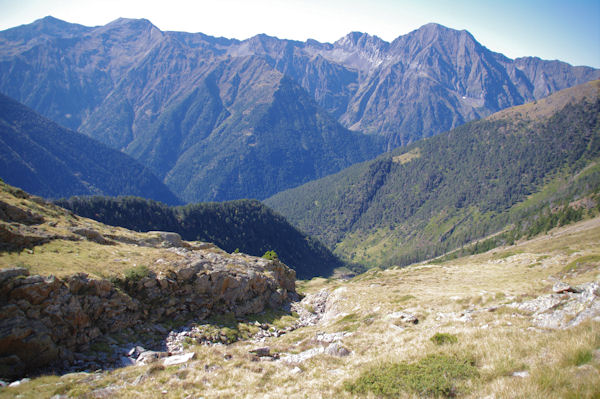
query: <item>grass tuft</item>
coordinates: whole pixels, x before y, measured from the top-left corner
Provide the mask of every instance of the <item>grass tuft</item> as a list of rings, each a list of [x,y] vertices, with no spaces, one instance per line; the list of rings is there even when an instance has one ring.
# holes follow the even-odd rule
[[[431,341],[437,345],[452,344],[457,343],[459,339],[455,335],[447,333],[437,333],[431,337],[430,340]]]
[[[583,348],[578,348],[564,360],[567,365],[573,365],[578,367],[591,362],[593,358],[593,354],[591,350]]]

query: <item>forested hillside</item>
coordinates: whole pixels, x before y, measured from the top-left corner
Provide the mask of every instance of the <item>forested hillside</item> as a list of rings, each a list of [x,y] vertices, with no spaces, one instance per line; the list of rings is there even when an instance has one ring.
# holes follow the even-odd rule
[[[302,230],[317,237],[348,259],[375,265],[405,264],[432,257],[518,223],[523,234],[539,219],[561,206],[597,193],[600,185],[600,171],[596,163],[600,156],[600,120],[599,81],[554,94],[545,100],[508,110],[487,119],[467,124],[443,134],[381,156],[375,160],[351,167],[337,174],[276,195],[264,202],[281,213]],[[595,207],[595,199],[581,202],[585,208]]]
[[[284,263],[295,269],[299,278],[330,275],[334,268],[344,266],[343,262],[329,251],[324,245],[299,231],[288,223],[284,218],[256,200],[239,200],[221,203],[200,203],[177,207],[169,207],[161,203],[132,197],[109,198],[111,197],[76,197],[55,201],[58,205],[71,210],[79,215],[97,220],[107,224],[139,231],[159,230],[177,232],[186,240],[195,240],[213,243],[229,252],[238,251],[260,257],[268,251],[274,251]]]
[[[60,126],[23,105],[0,93],[0,178],[31,193],[48,198],[58,198],[75,195],[137,195],[175,205],[182,203],[152,172],[127,155],[122,153],[84,135]]]

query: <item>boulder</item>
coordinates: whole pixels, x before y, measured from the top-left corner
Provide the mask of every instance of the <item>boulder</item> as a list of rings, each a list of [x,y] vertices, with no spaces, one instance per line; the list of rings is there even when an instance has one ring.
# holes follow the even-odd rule
[[[350,355],[350,351],[339,343],[340,342],[334,342],[328,346],[325,350],[325,353],[332,356],[343,357]]]
[[[139,355],[136,361],[136,365],[143,365],[152,363],[157,362],[159,359],[164,358],[169,356],[168,352],[146,351]]]
[[[166,358],[162,361],[164,366],[175,365],[183,363],[185,363],[191,360],[195,357],[195,353],[193,352],[189,352],[191,353],[185,353],[177,355],[170,356]]]

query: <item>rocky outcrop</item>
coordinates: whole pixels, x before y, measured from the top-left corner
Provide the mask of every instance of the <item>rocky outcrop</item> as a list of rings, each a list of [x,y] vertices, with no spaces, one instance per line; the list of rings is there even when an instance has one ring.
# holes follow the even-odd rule
[[[552,294],[543,295],[528,301],[511,303],[506,306],[517,309],[523,312],[531,315],[532,322],[536,327],[546,329],[564,329],[576,326],[588,319],[600,321],[600,282],[596,281],[573,287],[564,282],[556,282],[552,288],[553,292]]]
[[[233,256],[217,251],[180,248],[170,248],[183,256],[183,260],[171,269],[157,274],[149,271],[146,276],[115,279],[111,281],[94,279],[83,273],[61,278],[50,276],[31,276],[24,267],[0,270],[0,377],[16,378],[41,367],[73,362],[78,352],[86,350],[95,339],[106,334],[128,328],[141,327],[144,323],[180,319],[202,319],[214,313],[231,312],[239,316],[262,311],[266,307],[280,307],[291,295],[295,297],[295,272],[280,262],[242,255]]]

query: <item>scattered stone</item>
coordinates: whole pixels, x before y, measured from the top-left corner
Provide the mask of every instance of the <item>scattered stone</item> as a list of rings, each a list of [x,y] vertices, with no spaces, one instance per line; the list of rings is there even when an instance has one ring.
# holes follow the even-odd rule
[[[533,324],[537,327],[548,329],[563,329],[578,325],[585,320],[590,319],[600,321],[600,284],[597,282],[592,282],[576,287],[568,287],[569,291],[562,291],[561,295],[556,293],[544,295],[529,301],[512,303],[506,306],[527,312],[531,314]],[[566,289],[563,285],[556,288],[561,290]]]
[[[340,342],[335,342],[331,344],[325,349],[325,353],[332,356],[343,357],[350,355],[350,351],[339,343]]]
[[[516,371],[511,374],[511,376],[521,378],[526,378],[530,376],[530,374],[529,372],[525,370],[526,371]]]
[[[557,294],[569,292],[573,293],[578,292],[575,288],[572,287],[568,284],[564,282],[558,282],[554,284],[552,289],[554,293],[558,293]]]
[[[302,369],[300,367],[296,366],[290,371],[293,374],[297,374],[302,373]]]
[[[24,378],[20,380],[18,380],[13,382],[8,385],[10,387],[16,387],[21,385],[22,384],[30,381],[30,378]]]
[[[478,312],[472,309],[468,309],[462,312],[449,312],[445,313],[441,312],[437,313],[436,317],[436,321],[453,321],[465,323],[473,321],[473,314]]]
[[[301,363],[317,355],[324,353],[325,349],[320,346],[319,347],[313,348],[302,352],[298,354],[290,354],[281,356],[280,359],[285,362],[291,364]]]
[[[140,354],[136,361],[136,365],[144,365],[156,362],[160,359],[168,356],[168,352],[147,351]]]
[[[316,335],[316,341],[324,343],[331,343],[336,342],[341,340],[345,337],[352,335],[352,333],[350,332],[345,332],[341,331],[343,332],[329,333],[320,333]]]
[[[153,236],[146,239],[145,242],[149,244],[160,245],[164,247],[174,247],[179,248],[186,247],[181,237],[178,233],[161,231],[149,231],[147,235]]]
[[[419,322],[418,318],[414,315],[415,314],[400,311],[398,312],[392,313],[387,315],[386,318],[389,319],[395,319],[403,323],[410,324],[418,324]]]
[[[90,228],[76,228],[71,231],[76,234],[84,237],[88,240],[103,245],[117,245],[114,241],[106,239],[102,234],[95,230]]]

